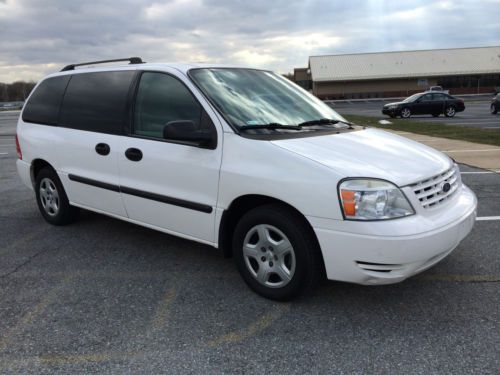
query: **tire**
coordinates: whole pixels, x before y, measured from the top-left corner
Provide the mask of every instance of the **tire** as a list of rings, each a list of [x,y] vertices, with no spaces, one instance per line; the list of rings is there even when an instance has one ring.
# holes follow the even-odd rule
[[[445,116],[448,117],[454,117],[456,113],[456,110],[454,106],[448,106],[445,110]]]
[[[40,211],[45,220],[49,223],[57,226],[70,224],[76,219],[79,209],[70,205],[64,189],[56,172],[52,168],[44,167],[36,176],[35,188],[36,200]]]
[[[440,113],[433,113],[432,116],[436,118],[440,116]]]
[[[406,107],[401,110],[401,118],[405,118],[406,119],[411,117],[411,112],[410,108]]]
[[[491,114],[497,114],[498,110],[494,104],[491,104],[490,111]]]
[[[263,297],[279,301],[288,301],[298,296],[308,290],[312,290],[323,274],[323,261],[317,241],[304,219],[292,210],[278,205],[264,205],[251,210],[242,217],[236,226],[233,236],[233,252],[238,270],[244,280],[250,288]]]

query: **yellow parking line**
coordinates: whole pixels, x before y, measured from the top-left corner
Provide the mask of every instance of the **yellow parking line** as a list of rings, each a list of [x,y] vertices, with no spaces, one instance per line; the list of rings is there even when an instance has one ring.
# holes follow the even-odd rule
[[[43,356],[40,357],[40,362],[45,365],[63,365],[81,363],[93,363],[104,362],[112,360],[121,360],[133,358],[143,355],[143,352],[104,352],[100,353],[78,354],[57,355]]]
[[[159,330],[164,327],[170,311],[170,307],[177,294],[175,289],[171,287],[165,294],[157,308],[152,324],[153,330]]]
[[[68,284],[70,280],[68,277],[63,279],[61,283],[57,285],[48,292],[33,309],[29,311],[11,328],[6,332],[0,340],[0,350],[6,349],[9,343],[12,336],[18,334],[24,330],[27,326],[33,323],[34,319],[42,313],[53,301],[56,296],[58,291]]]
[[[427,281],[441,281],[462,282],[495,282],[500,281],[500,275],[473,275],[451,274],[449,275],[421,275],[417,277],[418,280]]]
[[[274,310],[266,314],[250,325],[246,328],[242,330],[238,331],[234,331],[207,342],[206,345],[211,348],[216,347],[222,344],[240,342],[255,335],[259,332],[270,326],[273,322],[279,318],[286,312],[290,309],[291,304],[281,304]]]

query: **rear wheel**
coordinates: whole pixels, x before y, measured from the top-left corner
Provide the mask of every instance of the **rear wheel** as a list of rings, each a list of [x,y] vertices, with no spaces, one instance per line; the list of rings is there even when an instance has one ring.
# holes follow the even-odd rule
[[[495,105],[493,104],[491,104],[490,111],[491,114],[497,114],[498,111]]]
[[[312,288],[319,279],[322,259],[315,239],[301,217],[290,209],[277,205],[266,205],[254,209],[245,214],[236,226],[233,238],[233,249],[238,270],[249,287],[262,296],[270,299],[283,301],[291,299]]]
[[[445,116],[448,117],[454,117],[456,113],[456,111],[455,107],[451,106],[450,106],[445,109]]]
[[[56,225],[65,225],[71,223],[76,219],[78,212],[78,208],[71,206],[63,187],[57,174],[52,168],[45,167],[36,175],[35,191],[37,203],[40,211],[45,220],[51,224]]]
[[[409,118],[411,115],[411,110],[408,108],[406,107],[401,110],[401,117],[404,118]]]

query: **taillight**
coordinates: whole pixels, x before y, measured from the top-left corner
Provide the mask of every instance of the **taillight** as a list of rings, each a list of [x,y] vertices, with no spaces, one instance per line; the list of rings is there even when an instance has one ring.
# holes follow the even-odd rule
[[[15,139],[16,145],[16,150],[18,158],[22,160],[22,153],[19,142],[17,134],[16,135]]]

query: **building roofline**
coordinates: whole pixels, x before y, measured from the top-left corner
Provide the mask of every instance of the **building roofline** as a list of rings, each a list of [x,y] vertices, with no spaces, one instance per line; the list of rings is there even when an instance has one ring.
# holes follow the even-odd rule
[[[482,49],[491,48],[500,48],[500,45],[493,45],[489,46],[464,47],[450,48],[429,49],[415,50],[409,50],[389,51],[369,52],[347,53],[337,54],[313,55],[309,56],[309,59],[315,57],[322,57],[345,56],[365,55],[384,54],[408,53],[417,52],[441,51],[458,50]]]

